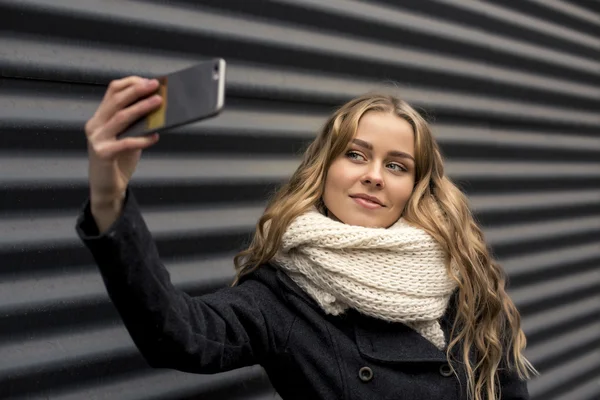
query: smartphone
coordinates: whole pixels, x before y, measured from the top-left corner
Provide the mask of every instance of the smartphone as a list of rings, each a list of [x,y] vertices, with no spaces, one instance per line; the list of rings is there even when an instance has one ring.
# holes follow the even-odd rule
[[[183,70],[164,76],[155,78],[159,81],[159,87],[154,94],[159,94],[163,99],[161,106],[132,124],[117,137],[121,138],[141,136],[163,131],[214,116],[220,112],[224,106],[225,86],[225,60],[219,58],[204,62]]]

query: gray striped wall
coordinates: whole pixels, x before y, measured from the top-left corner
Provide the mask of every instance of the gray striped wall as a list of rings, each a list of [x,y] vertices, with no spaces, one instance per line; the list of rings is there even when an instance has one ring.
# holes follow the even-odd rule
[[[269,193],[295,169],[299,153],[336,105],[356,95],[394,81],[404,98],[428,113],[448,161],[448,172],[469,195],[493,249],[511,276],[511,294],[521,310],[530,344],[527,353],[543,375],[529,384],[534,399],[599,399],[600,385],[600,2],[596,0],[404,1],[282,0],[274,1],[199,1],[3,0],[0,5],[0,398],[103,399],[268,399],[276,395],[258,366],[211,377],[147,368],[119,321],[88,253],[77,240],[73,228],[78,209],[86,197],[86,160],[83,124],[92,115],[109,80],[130,74],[153,75],[170,72],[213,56],[226,57],[228,64],[226,109],[219,117],[163,134],[160,144],[146,153],[132,184],[174,281],[192,294],[208,293],[224,285],[232,278],[232,257],[248,237]]]

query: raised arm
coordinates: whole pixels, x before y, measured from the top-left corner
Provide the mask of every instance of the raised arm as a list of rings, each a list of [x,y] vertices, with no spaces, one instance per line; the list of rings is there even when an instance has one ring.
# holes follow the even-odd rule
[[[121,215],[104,232],[100,233],[90,212],[89,204],[86,205],[77,223],[77,232],[92,254],[99,268],[108,292],[134,342],[151,366],[172,368],[189,372],[213,373],[260,363],[267,357],[274,356],[278,353],[291,322],[282,310],[283,304],[266,283],[252,276],[236,287],[223,289],[215,293],[199,297],[192,297],[172,285],[168,272],[161,262],[154,241],[143,220],[133,194],[127,190]]]
[[[128,187],[143,150],[157,142],[158,136],[119,139],[118,135],[132,123],[159,106],[163,100],[157,95],[152,95],[158,87],[158,81],[131,76],[111,82],[99,107],[85,126],[88,149],[90,198],[78,220],[77,231],[83,241],[91,251],[97,263],[109,294],[137,346],[151,365],[200,372],[216,372],[261,362],[267,355],[277,351],[277,332],[272,332],[272,325],[284,330],[287,322],[279,320],[272,322],[268,316],[281,314],[271,311],[281,305],[270,290],[258,280],[249,279],[244,284],[207,296],[193,298],[173,286],[168,273],[161,262],[153,239],[144,222],[134,197]]]

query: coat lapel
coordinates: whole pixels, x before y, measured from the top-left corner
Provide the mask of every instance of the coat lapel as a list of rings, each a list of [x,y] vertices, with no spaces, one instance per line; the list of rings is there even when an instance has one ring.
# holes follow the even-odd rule
[[[359,350],[364,357],[384,362],[446,362],[446,356],[445,351],[440,350],[428,340],[411,328],[401,323],[392,323],[363,315],[355,310],[348,310],[346,317],[354,326],[356,342]],[[276,267],[278,280],[291,292],[302,299],[308,304],[315,308],[320,309],[316,302],[298,286],[280,269]],[[451,300],[449,308],[453,305]],[[446,321],[441,321],[443,326]],[[445,332],[447,338],[449,332]],[[448,318],[447,314],[444,318]]]
[[[386,362],[446,362],[446,353],[440,350],[428,340],[411,328],[401,323],[392,323],[364,316],[359,316],[355,326],[356,342],[359,350],[365,358]]]

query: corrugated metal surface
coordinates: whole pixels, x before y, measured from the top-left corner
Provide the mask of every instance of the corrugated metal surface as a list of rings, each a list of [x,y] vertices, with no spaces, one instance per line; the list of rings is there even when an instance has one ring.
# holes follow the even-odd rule
[[[200,376],[147,368],[118,320],[91,259],[75,237],[73,226],[78,208],[86,196],[86,155],[82,126],[95,109],[109,79],[130,74],[152,75],[173,71],[207,57],[220,56],[228,60],[227,109],[220,117],[163,135],[160,145],[145,154],[134,184],[147,219],[175,281],[191,293],[205,293],[225,284],[232,276],[232,255],[248,236],[269,192],[295,169],[300,150],[335,106],[352,96],[395,81],[406,99],[435,116],[434,127],[448,159],[448,171],[467,191],[498,257],[511,275],[512,294],[522,312],[530,343],[528,354],[543,375],[529,385],[534,399],[597,399],[600,394],[600,90],[600,12],[598,2],[549,0],[476,2],[397,0],[370,2],[327,0],[134,2],[130,1],[25,0],[0,2],[0,330],[0,398],[105,399],[263,399],[276,397],[259,367],[212,376]]]

